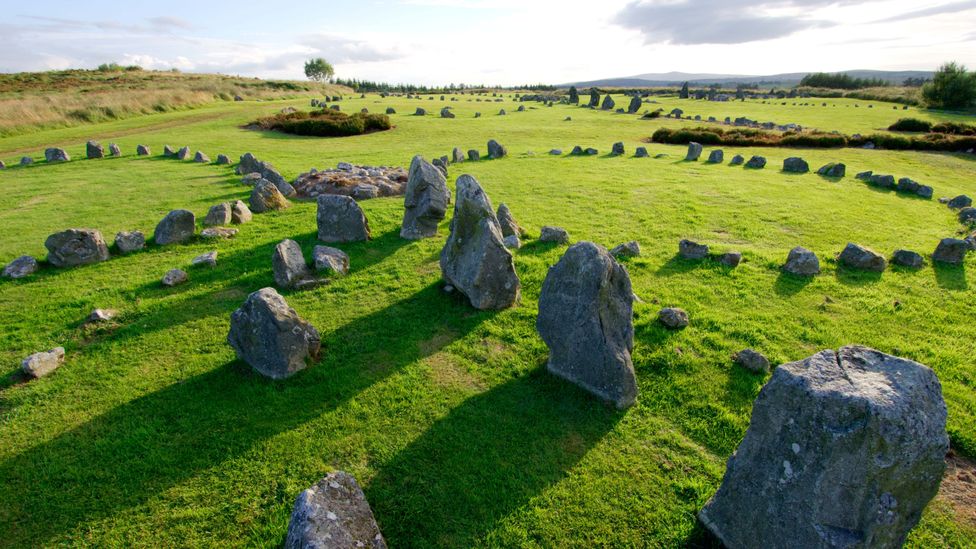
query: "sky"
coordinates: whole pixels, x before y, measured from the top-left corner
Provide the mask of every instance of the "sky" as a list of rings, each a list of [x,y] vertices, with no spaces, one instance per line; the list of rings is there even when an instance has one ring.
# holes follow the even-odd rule
[[[334,64],[337,76],[395,83],[509,85],[535,83],[560,83],[675,71],[698,73],[765,75],[790,72],[835,71],[852,69],[933,70],[944,61],[955,60],[976,70],[976,0],[761,0],[378,0],[299,2],[284,0],[258,3],[221,1],[131,2],[90,0],[17,2],[8,6],[0,26],[0,72],[38,71],[71,68],[93,68],[104,62],[136,64],[148,69],[212,72],[268,78],[303,79],[304,60],[322,56]]]

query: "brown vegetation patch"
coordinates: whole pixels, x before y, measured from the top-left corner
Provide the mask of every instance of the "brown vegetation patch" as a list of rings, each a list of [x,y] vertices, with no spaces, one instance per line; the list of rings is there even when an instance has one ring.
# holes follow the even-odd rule
[[[947,468],[941,483],[937,498],[950,504],[958,520],[969,526],[976,527],[976,464],[950,450],[946,458]]]

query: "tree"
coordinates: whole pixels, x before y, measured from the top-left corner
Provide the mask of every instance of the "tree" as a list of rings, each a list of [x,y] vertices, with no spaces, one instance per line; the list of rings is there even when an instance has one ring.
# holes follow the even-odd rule
[[[976,103],[976,73],[969,73],[965,66],[953,62],[949,62],[942,65],[933,77],[932,81],[923,86],[922,93],[925,100],[930,107],[945,108],[966,108]]]
[[[319,81],[331,81],[335,73],[333,66],[324,59],[322,58],[317,58],[306,61],[304,68],[306,77],[312,80]]]

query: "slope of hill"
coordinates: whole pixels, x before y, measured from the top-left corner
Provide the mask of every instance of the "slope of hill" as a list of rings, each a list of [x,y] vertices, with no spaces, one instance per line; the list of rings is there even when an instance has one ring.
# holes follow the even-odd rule
[[[648,87],[681,85],[685,81],[693,85],[753,83],[763,85],[794,86],[809,72],[786,73],[770,75],[740,75],[669,72],[667,73],[648,73],[625,77],[617,77],[581,82],[566,83],[565,86],[574,85],[584,87],[595,86],[618,87]],[[933,71],[889,71],[867,70],[850,70],[840,72],[858,78],[867,78],[880,79],[893,84],[901,84],[906,78],[931,78]]]

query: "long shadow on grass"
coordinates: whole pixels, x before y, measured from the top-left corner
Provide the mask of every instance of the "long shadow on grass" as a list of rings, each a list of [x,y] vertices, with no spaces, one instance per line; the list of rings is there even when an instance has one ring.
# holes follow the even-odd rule
[[[286,380],[274,381],[262,377],[237,360],[129,402],[0,463],[2,510],[0,538],[14,545],[43,545],[54,537],[71,533],[84,523],[100,520],[140,505],[200,472],[243,454],[262,441],[299,426],[331,410],[410,363],[430,355],[474,329],[493,313],[475,312],[469,307],[446,299],[434,283],[414,295],[322,335],[324,355],[320,362]],[[537,438],[558,429],[565,432],[580,422],[584,440],[593,440],[602,418],[612,416],[578,409],[587,406],[585,399],[551,394],[535,395],[521,384],[522,390],[503,399],[491,399],[464,415],[457,434],[482,429],[483,440],[473,439],[486,452],[510,433],[500,428],[525,429]],[[507,413],[524,418],[523,407],[548,424],[532,427],[513,420],[501,421]],[[511,444],[542,452],[538,442],[511,439]],[[463,438],[454,438],[455,444],[467,446]],[[526,459],[522,466],[531,468],[533,459]],[[555,399],[556,408],[546,401]]]
[[[623,415],[567,383],[557,379],[539,368],[528,375],[505,383],[465,401],[382,467],[366,491],[380,526],[391,547],[473,547],[505,517],[551,485],[561,480],[613,427]]]
[[[936,280],[940,287],[947,290],[962,291],[968,289],[965,267],[961,265],[949,265],[933,260],[932,265],[935,272]]]
[[[781,270],[774,285],[774,290],[778,296],[791,296],[797,294],[813,281],[815,277],[811,276],[800,276],[791,274]]]

